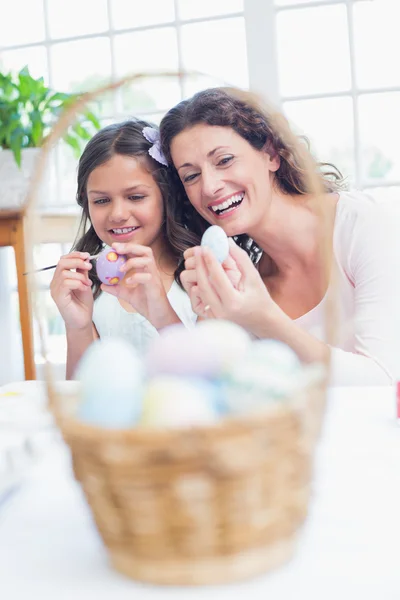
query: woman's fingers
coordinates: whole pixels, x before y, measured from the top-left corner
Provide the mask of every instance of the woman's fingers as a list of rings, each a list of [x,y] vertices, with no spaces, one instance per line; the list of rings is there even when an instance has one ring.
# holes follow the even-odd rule
[[[185,270],[195,269],[196,265],[196,260],[194,254],[186,259],[185,260]]]
[[[219,293],[220,292],[217,281],[211,280],[209,269],[204,260],[204,254],[207,249],[198,248],[196,251],[196,264],[197,282],[198,292],[201,299],[205,306],[209,305],[213,307],[214,312],[217,312],[221,305],[221,301]],[[223,276],[227,279],[222,267],[214,257],[213,257]],[[228,279],[228,284],[232,287]]]
[[[237,267],[241,273],[244,277],[255,270],[255,267],[246,251],[241,248],[230,238],[229,241],[229,245],[230,249],[229,253],[235,262]]]
[[[185,260],[190,259],[188,258],[194,257],[195,253],[195,247],[191,247],[186,250],[183,255]]]
[[[183,271],[180,275],[180,280],[185,291],[190,295],[190,292],[193,286],[197,284],[197,279],[196,272],[194,271]]]

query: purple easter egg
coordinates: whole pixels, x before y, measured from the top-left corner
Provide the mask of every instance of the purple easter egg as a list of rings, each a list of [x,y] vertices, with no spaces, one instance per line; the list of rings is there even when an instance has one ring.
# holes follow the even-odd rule
[[[126,255],[119,255],[113,248],[106,246],[97,259],[96,264],[96,272],[101,282],[107,285],[115,285],[121,282],[125,275],[125,273],[120,271],[121,266],[126,262]]]

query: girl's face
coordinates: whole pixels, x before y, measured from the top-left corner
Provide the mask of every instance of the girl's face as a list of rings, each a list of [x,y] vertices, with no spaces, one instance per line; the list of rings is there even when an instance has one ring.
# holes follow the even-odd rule
[[[176,135],[171,144],[171,155],[191,204],[209,223],[220,225],[229,236],[245,233],[251,235],[251,231],[259,224],[269,206],[272,189],[272,175],[279,167],[279,158],[271,158],[266,152],[256,150],[230,127],[211,126],[204,124],[198,124]]]
[[[162,194],[157,184],[151,175],[137,158],[117,154],[105,163],[97,167],[90,173],[87,183],[88,210],[91,222],[99,238],[109,246],[114,242],[132,242],[151,247],[160,242],[160,235],[164,214]]]

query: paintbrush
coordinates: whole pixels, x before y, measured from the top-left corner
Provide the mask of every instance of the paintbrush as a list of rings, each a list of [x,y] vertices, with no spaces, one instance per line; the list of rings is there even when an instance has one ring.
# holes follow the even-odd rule
[[[53,264],[55,265],[52,265],[45,267],[32,271],[23,273],[24,276],[27,275],[31,274],[45,271],[53,269],[57,267],[57,264]],[[92,260],[97,258],[101,253],[100,251],[98,254],[89,256],[87,260]]]

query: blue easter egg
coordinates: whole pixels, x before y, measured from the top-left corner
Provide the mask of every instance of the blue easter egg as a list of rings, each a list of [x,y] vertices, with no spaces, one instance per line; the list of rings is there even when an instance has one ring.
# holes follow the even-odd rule
[[[103,340],[96,340],[87,350],[79,364],[76,376],[80,383],[80,395],[81,401],[78,407],[77,416],[81,420],[94,425],[111,428],[125,428],[134,425],[139,419],[142,408],[142,395],[144,376],[142,363],[135,350],[128,342],[118,339],[107,338]]]

